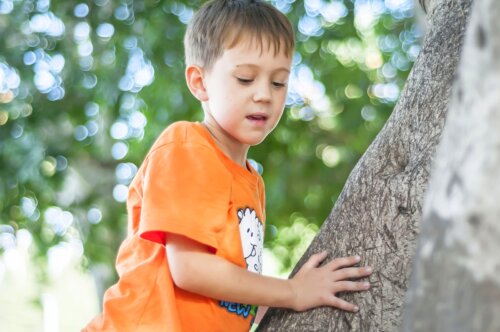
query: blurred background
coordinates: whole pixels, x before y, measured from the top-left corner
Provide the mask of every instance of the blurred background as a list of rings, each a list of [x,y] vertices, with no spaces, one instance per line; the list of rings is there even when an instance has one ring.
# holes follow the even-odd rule
[[[165,127],[177,120],[202,120],[202,111],[185,86],[182,41],[186,24],[203,1],[117,0],[71,1],[29,0],[0,0],[0,331],[77,331],[100,311],[103,291],[116,280],[114,261],[118,247],[125,235],[127,218],[125,206],[127,187],[152,143]],[[270,2],[292,19],[297,40],[286,110],[280,124],[262,145],[252,149],[249,156],[264,178],[267,192],[267,217],[264,272],[269,275],[285,277],[302,254],[331,210],[351,170],[390,115],[408,74],[419,52],[424,28],[420,12],[413,0],[278,0]]]

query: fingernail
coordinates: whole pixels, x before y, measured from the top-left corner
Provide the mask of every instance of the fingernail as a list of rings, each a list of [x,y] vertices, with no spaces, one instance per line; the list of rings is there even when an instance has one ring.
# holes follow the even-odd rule
[[[369,289],[370,288],[370,284],[368,282],[364,282],[366,283],[363,283],[363,288],[365,289]]]
[[[361,259],[362,258],[358,255],[356,255],[355,258],[356,261],[360,261]]]
[[[365,270],[367,273],[371,273],[372,272],[372,268],[370,267],[366,267]]]
[[[354,308],[354,312],[358,312],[359,311],[359,307],[355,306]]]

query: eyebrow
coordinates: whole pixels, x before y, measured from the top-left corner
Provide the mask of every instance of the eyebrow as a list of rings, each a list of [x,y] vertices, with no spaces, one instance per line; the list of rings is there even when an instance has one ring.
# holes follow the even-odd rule
[[[240,64],[235,66],[238,68],[241,67],[246,67],[259,68],[259,66],[254,64]],[[290,73],[290,70],[288,68],[284,67],[281,67],[274,70],[272,71],[274,72],[283,71],[287,71],[285,72]]]

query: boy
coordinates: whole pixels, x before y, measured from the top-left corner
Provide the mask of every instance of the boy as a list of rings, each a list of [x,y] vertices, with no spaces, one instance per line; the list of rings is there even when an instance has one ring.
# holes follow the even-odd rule
[[[231,0],[215,0],[205,4],[191,20],[185,37],[186,79],[190,91],[201,102],[205,120],[201,123],[178,122],[168,127],[154,144],[131,184],[127,204],[129,219],[128,237],[121,246],[116,262],[120,280],[105,293],[103,314],[87,325],[86,331],[249,331],[254,317],[256,305],[285,307],[300,311],[327,304],[347,311],[358,311],[357,307],[336,297],[337,292],[367,290],[369,283],[349,281],[370,274],[371,268],[351,267],[359,261],[359,257],[339,258],[319,267],[327,252],[314,255],[291,280],[284,280],[261,276],[265,212],[264,186],[261,178],[246,160],[249,147],[261,143],[277,124],[283,112],[294,44],[292,28],[285,16],[270,5],[259,1]]]

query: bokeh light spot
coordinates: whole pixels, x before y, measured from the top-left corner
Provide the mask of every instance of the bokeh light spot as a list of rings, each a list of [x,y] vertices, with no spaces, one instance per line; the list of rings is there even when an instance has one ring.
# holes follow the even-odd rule
[[[128,124],[122,121],[116,121],[111,127],[110,131],[111,137],[118,140],[127,138],[129,131],[129,129]]]
[[[79,3],[81,4],[76,5],[74,9],[74,13],[75,17],[82,18],[86,17],[89,13],[89,9],[88,5],[84,3]]]
[[[97,224],[101,222],[102,218],[102,214],[99,208],[93,207],[94,208],[90,208],[87,213],[87,217],[88,221],[92,224]]]
[[[74,136],[77,141],[82,141],[84,140],[88,137],[89,133],[88,129],[84,126],[82,125],[80,125],[76,127],[74,131]]]
[[[127,186],[122,184],[119,184],[115,186],[113,190],[113,195],[114,199],[118,202],[125,202],[127,198],[128,194],[128,188]]]
[[[118,142],[114,144],[111,149],[111,153],[112,157],[116,160],[120,160],[124,158],[127,155],[128,151],[128,146],[126,143],[122,142]]]
[[[104,39],[110,39],[114,34],[115,30],[113,25],[109,23],[102,23],[97,27],[96,32],[98,36]]]

